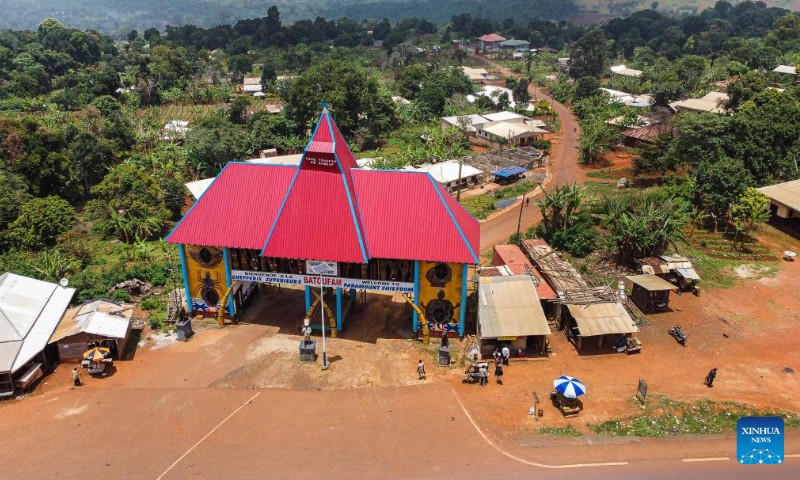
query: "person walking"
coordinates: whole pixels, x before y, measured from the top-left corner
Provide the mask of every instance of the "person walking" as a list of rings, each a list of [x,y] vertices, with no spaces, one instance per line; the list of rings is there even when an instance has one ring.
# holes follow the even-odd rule
[[[423,380],[426,379],[426,374],[424,366],[424,363],[422,359],[419,359],[418,366],[417,364],[417,369],[419,380]]]
[[[717,370],[716,366],[710,370],[706,378],[705,383],[708,387],[712,387],[716,376]]]
[[[484,363],[480,368],[479,370],[480,380],[480,384],[481,386],[485,386],[487,381],[488,374],[488,370]]]
[[[74,383],[74,387],[78,387],[82,385],[81,382],[79,373],[77,367],[74,367],[72,372],[72,376]]]
[[[504,345],[501,352],[502,352],[503,365],[507,366],[509,361],[510,355],[510,350],[507,345]]]

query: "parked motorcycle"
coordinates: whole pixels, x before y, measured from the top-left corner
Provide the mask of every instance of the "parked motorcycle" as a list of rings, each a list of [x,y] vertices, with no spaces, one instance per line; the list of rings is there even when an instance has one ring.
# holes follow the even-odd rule
[[[687,337],[682,331],[680,327],[676,325],[670,328],[668,332],[672,336],[683,346],[686,346]]]

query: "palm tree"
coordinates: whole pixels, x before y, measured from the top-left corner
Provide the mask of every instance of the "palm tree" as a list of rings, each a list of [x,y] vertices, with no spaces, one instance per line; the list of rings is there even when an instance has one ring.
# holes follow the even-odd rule
[[[45,252],[40,265],[34,265],[33,269],[40,275],[43,280],[55,282],[65,277],[81,267],[80,262],[71,256],[63,254],[58,250],[55,250],[51,253]]]

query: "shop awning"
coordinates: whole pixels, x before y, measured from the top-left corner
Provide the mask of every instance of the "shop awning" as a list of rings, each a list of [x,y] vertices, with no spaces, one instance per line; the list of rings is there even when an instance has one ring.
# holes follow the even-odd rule
[[[680,268],[676,270],[680,275],[687,279],[697,280],[701,280],[699,276],[693,268]]]
[[[528,170],[524,168],[515,166],[510,166],[512,167],[507,167],[493,171],[492,174],[498,176],[506,178],[521,174],[527,172]]]
[[[575,320],[577,324],[581,336],[585,337],[610,334],[622,334],[638,332],[639,330],[621,303],[596,303],[595,304],[583,305],[567,304],[568,310]]]
[[[530,276],[525,275],[489,277],[480,277],[478,293],[479,309],[478,316],[481,338],[490,338],[513,337],[537,335],[547,335],[551,333],[534,284]]]

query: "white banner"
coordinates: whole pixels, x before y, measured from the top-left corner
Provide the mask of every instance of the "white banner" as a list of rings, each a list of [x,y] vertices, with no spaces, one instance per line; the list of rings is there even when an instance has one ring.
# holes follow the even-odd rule
[[[331,276],[335,277],[338,276],[338,263],[336,262],[319,261],[313,260],[306,260],[306,274],[311,275],[320,275]]]
[[[322,276],[318,275],[306,275],[251,271],[231,270],[231,277],[232,281],[245,281],[265,283],[274,283],[296,285],[306,285],[314,287],[325,287],[376,291],[381,292],[390,292],[413,293],[415,284],[408,282],[384,281]]]

